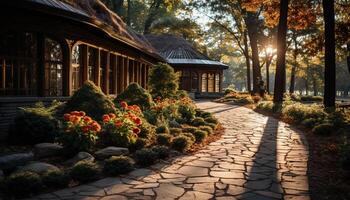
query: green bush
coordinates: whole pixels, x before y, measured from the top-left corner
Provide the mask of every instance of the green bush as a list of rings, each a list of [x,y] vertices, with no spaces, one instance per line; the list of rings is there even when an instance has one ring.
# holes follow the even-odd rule
[[[207,136],[207,132],[201,130],[198,130],[192,134],[196,137],[195,138],[196,143],[200,143],[204,141],[204,140]]]
[[[147,110],[143,111],[144,118],[148,121],[146,122],[148,122],[153,125],[156,125],[158,122],[158,117],[157,113],[152,111],[153,110]]]
[[[321,135],[326,136],[331,135],[332,132],[334,132],[334,125],[329,123],[323,123],[321,124],[320,124],[316,126],[312,129],[312,132],[317,135]]]
[[[26,171],[24,172],[16,172],[12,174],[8,177],[5,180],[3,184],[4,188],[4,193],[10,197],[17,197],[15,198],[27,197],[37,193],[43,188],[42,180],[38,174],[31,172]]]
[[[301,122],[301,121],[309,118],[320,119],[324,119],[327,115],[324,111],[322,107],[320,105],[314,104],[307,105],[299,103],[292,103],[294,104],[287,105],[283,107],[282,112],[283,115],[290,118],[294,121],[297,122]]]
[[[179,99],[189,97],[188,93],[186,92],[188,91],[182,90],[178,90],[176,93],[176,97]]]
[[[97,164],[93,162],[89,161],[81,161],[77,163],[76,163],[71,170],[70,174],[73,179],[73,180],[78,181],[81,183],[84,183],[95,180],[96,179],[99,172],[99,169]]]
[[[45,185],[46,186],[52,188],[63,188],[68,186],[70,181],[70,179],[69,175],[60,170],[51,170],[42,175],[42,180]]]
[[[186,122],[190,122],[193,119],[195,118],[195,114],[196,114],[194,106],[184,105],[179,105],[178,110],[178,112],[180,113],[182,120],[183,118]]]
[[[226,88],[224,91],[225,96],[226,95],[230,93],[237,93],[237,91],[235,89],[231,88]]]
[[[323,97],[319,96],[301,96],[300,99],[302,101],[309,101],[318,102],[322,102],[323,101]]]
[[[313,118],[309,118],[304,120],[300,123],[303,125],[307,127],[307,128],[311,128],[318,124],[320,122],[319,119]]]
[[[196,139],[194,135],[194,133],[183,133],[179,136],[185,136],[189,138],[192,142],[193,144],[196,140]]]
[[[168,134],[158,134],[157,137],[157,144],[160,145],[164,145],[169,146],[171,143],[172,136]]]
[[[196,109],[196,116],[198,117],[207,118],[212,117],[212,113],[204,111],[200,109]]]
[[[172,148],[178,151],[183,152],[187,151],[191,146],[192,146],[193,142],[189,137],[182,135],[175,137],[172,142]]]
[[[166,98],[175,97],[177,93],[178,89],[179,82],[178,79],[179,79],[177,74],[175,73],[173,68],[167,64],[161,63],[157,65],[152,67],[149,74],[148,88],[149,88],[151,94],[154,98],[159,97],[163,98],[162,99]]]
[[[137,138],[135,143],[134,143],[129,146],[129,150],[132,152],[136,152],[134,151],[139,150],[146,147],[150,144],[150,141],[148,139],[142,138]]]
[[[163,133],[168,133],[166,134],[170,133],[168,126],[164,125],[162,125],[156,128],[156,133],[160,134]]]
[[[146,148],[136,151],[135,156],[137,164],[139,164],[141,166],[146,167],[151,165],[154,164],[157,159],[157,153],[147,148]]]
[[[55,113],[50,108],[46,108],[42,103],[38,103],[35,107],[25,108],[20,108],[14,120],[14,124],[11,129],[9,136],[10,143],[17,144],[33,144],[45,142],[53,142],[58,132],[58,122],[53,115]]]
[[[103,169],[104,173],[110,176],[115,176],[120,174],[124,174],[129,172],[133,170],[134,169],[133,164],[133,160],[130,158],[126,156],[113,156],[106,160],[105,159],[105,164]]]
[[[191,124],[194,126],[196,126],[196,127],[205,125],[205,123],[204,119],[200,117],[196,117],[196,118],[192,120]]]
[[[258,103],[256,108],[262,110],[269,112],[273,112],[273,109],[274,105],[272,101],[262,101]]]
[[[218,120],[214,117],[208,117],[204,119],[206,121],[204,122],[211,123],[218,124]]]
[[[250,95],[246,95],[248,96],[243,96],[239,98],[235,99],[234,98],[234,102],[240,104],[245,104],[243,105],[247,104],[251,104],[255,103],[253,99]]]
[[[200,130],[204,131],[209,135],[211,135],[213,132],[213,128],[212,128],[209,126],[202,126],[198,127]]]
[[[169,130],[171,135],[176,136],[177,136],[182,133],[182,129],[180,128],[170,128]]]
[[[145,120],[142,120],[141,131],[138,135],[138,137],[143,138],[150,140],[154,139],[155,137],[155,132],[156,134],[155,127],[149,123]]]
[[[153,101],[152,97],[149,92],[136,83],[132,83],[128,85],[128,86],[122,93],[118,95],[114,101],[116,103],[119,105],[120,102],[123,101],[127,102],[128,105],[137,105],[143,110],[149,109],[153,103]]]
[[[182,132],[193,133],[199,129],[196,127],[184,127],[182,130]]]
[[[152,151],[156,153],[158,158],[161,159],[167,159],[165,158],[169,157],[170,152],[168,151],[170,151],[168,147],[164,146],[154,146],[153,148],[152,146]]]
[[[214,131],[216,129],[218,125],[214,123],[208,123],[206,122],[204,126],[208,126],[212,128]]]
[[[101,90],[100,88],[96,86],[92,81],[88,81],[78,90],[77,90],[67,103],[64,109],[66,113],[72,111],[84,111],[89,116],[96,120],[101,121],[104,114],[109,113],[115,113],[116,111],[114,104]]]

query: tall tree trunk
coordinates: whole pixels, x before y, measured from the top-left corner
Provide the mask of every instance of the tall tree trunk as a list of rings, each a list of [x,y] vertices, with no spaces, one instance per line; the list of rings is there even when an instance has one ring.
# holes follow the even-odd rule
[[[298,64],[297,61],[298,50],[297,47],[298,49],[297,42],[297,37],[295,33],[293,35],[294,47],[293,56],[293,60],[294,58],[291,72],[290,83],[289,93],[292,94],[294,93],[295,89],[295,83],[296,69]]]
[[[250,44],[252,52],[253,75],[253,93],[260,93],[259,82],[261,79],[261,71],[259,62],[259,58],[258,39],[258,19],[255,13],[248,12],[246,17],[245,20],[247,27]]]
[[[128,7],[127,8],[127,16],[126,23],[129,27],[131,24],[131,0],[127,0]]]
[[[270,93],[270,75],[269,77],[270,73],[270,69],[269,68],[271,64],[271,59],[270,61],[269,57],[266,57],[266,91],[269,95]]]
[[[324,79],[325,83],[324,88],[324,107],[334,107],[335,105],[336,86],[335,85],[335,75],[336,77],[335,70],[336,63],[335,56],[335,23],[334,4],[334,0],[322,0],[325,29],[325,62]]]
[[[273,99],[274,103],[282,103],[283,101],[283,96],[285,89],[285,79],[286,67],[285,63],[286,45],[286,39],[287,27],[288,5],[289,1],[287,0],[281,0],[280,3],[280,16],[278,28],[277,43],[277,62],[276,69],[275,82],[274,93],[274,97]]]
[[[246,61],[247,73],[247,91],[250,92],[251,92],[251,77],[250,73],[251,75],[250,68],[251,70],[250,59],[249,52],[247,31],[244,31],[244,52]]]
[[[315,76],[314,74],[312,79],[313,83],[313,92],[314,94],[312,95],[317,96],[318,94],[317,81],[315,77]]]
[[[152,24],[155,19],[155,18],[158,13],[160,6],[163,1],[164,0],[153,0],[151,7],[150,5],[149,13],[145,21],[144,28],[144,34],[148,34],[150,33],[150,29]]]
[[[350,74],[350,42],[348,43],[347,44],[347,51],[348,53],[347,56],[348,54],[347,59],[347,64],[349,72]]]

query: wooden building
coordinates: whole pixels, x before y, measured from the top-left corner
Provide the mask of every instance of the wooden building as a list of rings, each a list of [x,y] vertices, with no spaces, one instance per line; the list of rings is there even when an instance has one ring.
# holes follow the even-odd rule
[[[227,65],[211,59],[197,50],[188,42],[183,38],[167,34],[162,35],[146,35],[146,37],[152,45],[166,61],[169,64],[178,72],[180,73],[180,88],[196,95],[196,97],[216,97],[221,95],[222,90],[223,70],[228,68]]]
[[[87,80],[91,80],[103,90],[106,94],[115,95],[123,91],[129,83],[136,82],[146,88],[148,72],[149,68],[156,63],[165,61],[150,44],[143,37],[138,35],[128,28],[117,15],[111,12],[99,1],[71,1],[77,3],[71,4],[56,0],[2,0],[0,6],[0,138],[7,129],[6,127],[13,117],[18,106],[26,106],[38,101],[51,101],[55,99],[66,99]]]

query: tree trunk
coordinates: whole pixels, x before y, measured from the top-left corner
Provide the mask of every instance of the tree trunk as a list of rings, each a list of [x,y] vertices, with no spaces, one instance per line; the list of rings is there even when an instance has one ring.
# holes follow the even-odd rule
[[[317,81],[315,77],[313,75],[313,80],[312,78],[313,84],[313,92],[314,94],[312,95],[317,96],[318,95],[317,82],[315,81]]]
[[[334,0],[322,0],[323,8],[324,19],[325,29],[325,62],[324,79],[325,83],[324,88],[324,107],[335,107],[335,95],[336,91],[335,80],[335,68],[336,64],[335,57],[335,25],[334,4]]]
[[[269,74],[270,72],[269,68],[271,63],[271,61],[267,56],[266,59],[266,91],[269,95],[270,93],[270,78]]]
[[[250,72],[251,74],[250,69],[251,67],[250,62],[249,49],[248,44],[247,31],[244,31],[244,49],[245,53],[244,51],[246,61],[247,73],[247,91],[250,92],[251,92],[251,77]]]
[[[129,27],[131,24],[131,0],[127,0],[128,7],[127,8],[127,16],[126,23]]]
[[[294,61],[292,66],[290,83],[289,93],[292,94],[294,93],[295,89],[295,77],[297,65],[298,65],[297,60],[298,51],[297,46],[298,48],[297,43],[297,37],[295,33],[293,35],[294,46],[293,57]]]
[[[160,6],[162,2],[162,0],[153,0],[153,2],[149,10],[149,13],[145,21],[144,30],[144,34],[148,34],[150,33],[150,29],[152,24],[155,19],[155,18],[158,13]]]
[[[283,101],[283,94],[285,90],[285,78],[286,68],[285,64],[286,44],[286,38],[287,28],[288,4],[288,0],[281,0],[280,3],[280,15],[278,28],[277,43],[277,59],[276,72],[275,79],[274,96],[274,100],[273,98],[274,103],[282,103]]]
[[[252,52],[253,75],[253,93],[260,93],[259,82],[261,79],[261,71],[259,62],[259,58],[258,39],[258,24],[257,20],[258,20],[255,13],[248,12],[247,15],[245,19],[247,27],[250,44]]]
[[[347,51],[348,53],[347,56],[348,54],[347,59],[347,64],[349,72],[350,74],[350,43],[347,43]]]

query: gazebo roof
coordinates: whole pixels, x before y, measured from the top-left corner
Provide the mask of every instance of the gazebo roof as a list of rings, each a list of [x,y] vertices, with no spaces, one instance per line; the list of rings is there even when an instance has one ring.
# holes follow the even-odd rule
[[[9,0],[7,1],[1,1],[0,3],[11,4],[17,7],[22,7],[48,14],[62,17],[90,25],[103,31],[112,38],[124,43],[160,60],[164,60],[162,58],[148,41],[143,36],[138,34],[128,27],[117,14],[111,11],[102,3],[98,0]]]
[[[221,67],[226,69],[228,66],[220,62],[212,60],[207,56],[201,53],[197,50],[187,41],[184,38],[168,34],[161,35],[147,35],[145,36],[152,45],[159,53],[169,64],[180,65],[199,65],[212,66]]]

